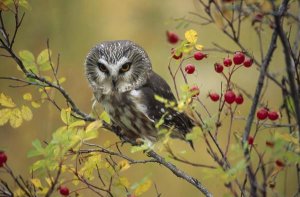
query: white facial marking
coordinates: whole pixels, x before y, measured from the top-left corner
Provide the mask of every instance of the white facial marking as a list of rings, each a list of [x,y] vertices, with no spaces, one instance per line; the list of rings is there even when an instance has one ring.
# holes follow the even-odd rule
[[[121,67],[124,63],[128,62],[128,58],[127,57],[123,57],[116,63],[118,64],[116,64],[118,68]]]
[[[100,58],[98,61],[98,62],[103,64],[107,66],[108,64],[108,62],[104,59]]]

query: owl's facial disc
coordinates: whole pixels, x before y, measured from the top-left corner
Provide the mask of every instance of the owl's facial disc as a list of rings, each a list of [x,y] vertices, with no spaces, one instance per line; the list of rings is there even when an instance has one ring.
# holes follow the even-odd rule
[[[148,73],[151,69],[151,64],[149,59],[145,51],[140,47],[133,42],[124,40],[118,41],[110,41],[101,43],[91,50],[87,57],[85,65],[86,65],[86,71],[87,77],[94,91],[103,94],[120,93],[132,90],[137,88],[141,86],[146,83],[147,79]]]
[[[105,74],[107,79],[107,81],[111,81],[111,87],[106,87],[106,88],[111,90],[112,92],[117,91],[121,89],[119,83],[120,82],[128,77],[129,76],[126,76],[131,74],[129,73],[131,68],[132,62],[129,61],[127,57],[123,57],[115,63],[110,63],[105,60],[106,59],[101,58],[98,60],[97,65],[99,69],[102,73],[99,73],[100,74]]]

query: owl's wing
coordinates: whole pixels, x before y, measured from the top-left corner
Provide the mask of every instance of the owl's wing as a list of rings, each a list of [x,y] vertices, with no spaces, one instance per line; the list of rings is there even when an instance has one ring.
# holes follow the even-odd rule
[[[163,126],[169,128],[173,127],[174,131],[172,134],[173,137],[184,139],[186,134],[191,131],[192,127],[194,126],[190,118],[185,114],[177,111],[171,108],[166,108],[164,104],[160,102],[155,99],[155,95],[157,95],[171,101],[177,102],[169,86],[164,79],[163,80],[160,76],[153,72],[151,72],[148,80],[146,84],[142,87],[140,89],[143,103],[147,106],[146,114],[145,115],[155,122],[158,122],[164,114],[164,121]]]

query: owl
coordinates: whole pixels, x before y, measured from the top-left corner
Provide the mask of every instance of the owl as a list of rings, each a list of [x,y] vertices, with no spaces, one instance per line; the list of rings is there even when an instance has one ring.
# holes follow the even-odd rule
[[[85,70],[86,76],[91,87],[95,98],[104,108],[109,115],[113,123],[121,128],[124,135],[129,138],[135,140],[139,138],[146,139],[154,142],[158,140],[158,130],[156,126],[157,122],[163,118],[163,124],[160,126],[171,130],[171,137],[185,139],[185,135],[190,132],[195,123],[184,113],[179,112],[171,108],[166,107],[165,104],[155,99],[155,95],[162,97],[170,101],[177,102],[169,86],[164,79],[154,72],[149,58],[145,50],[133,42],[126,40],[118,40],[116,41],[108,41],[100,43],[91,49],[86,58],[85,65]]]

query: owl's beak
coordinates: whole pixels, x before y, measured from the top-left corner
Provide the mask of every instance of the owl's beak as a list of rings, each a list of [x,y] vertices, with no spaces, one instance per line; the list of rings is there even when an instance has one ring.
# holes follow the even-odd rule
[[[115,89],[117,81],[115,78],[114,78],[112,80],[112,84]]]

